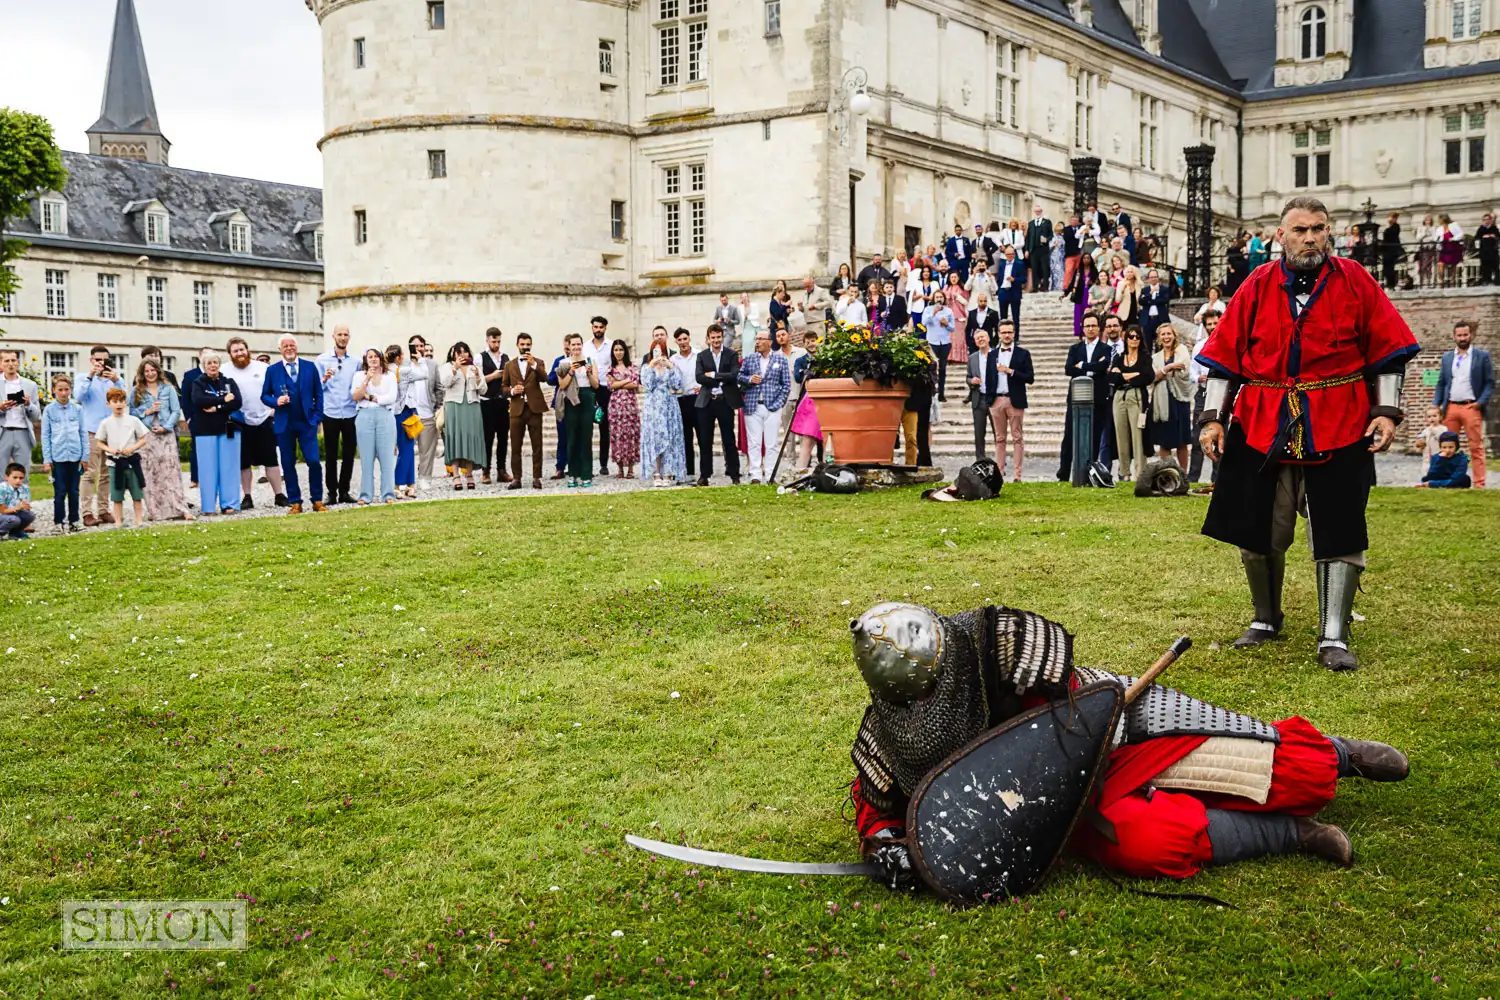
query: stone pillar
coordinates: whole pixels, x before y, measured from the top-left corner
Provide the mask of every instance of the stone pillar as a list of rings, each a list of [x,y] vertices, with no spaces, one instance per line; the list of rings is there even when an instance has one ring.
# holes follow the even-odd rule
[[[1101,165],[1100,158],[1091,156],[1074,158],[1070,161],[1074,176],[1074,210],[1082,220],[1088,204],[1098,204],[1098,175]]]
[[[1205,295],[1211,280],[1211,259],[1213,232],[1212,186],[1212,166],[1215,154],[1215,146],[1205,144],[1184,148],[1184,154],[1187,164],[1187,260],[1184,278],[1184,293],[1189,297]]]

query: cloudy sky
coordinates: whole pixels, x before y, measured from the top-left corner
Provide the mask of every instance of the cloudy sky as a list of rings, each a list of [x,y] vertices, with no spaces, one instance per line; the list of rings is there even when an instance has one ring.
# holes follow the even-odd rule
[[[157,107],[174,166],[317,186],[322,182],[321,160],[315,144],[322,133],[319,33],[316,20],[301,0],[135,0]],[[63,149],[87,151],[85,131],[99,116],[116,0],[51,0],[29,4],[0,0],[4,9],[0,66],[0,104],[44,115],[51,121]]]

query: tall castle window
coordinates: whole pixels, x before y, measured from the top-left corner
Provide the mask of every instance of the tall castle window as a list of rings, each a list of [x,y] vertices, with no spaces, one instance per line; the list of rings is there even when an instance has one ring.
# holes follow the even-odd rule
[[[162,277],[147,277],[146,282],[147,321],[154,323],[165,323],[167,316],[167,305],[166,301],[167,279]]]
[[[67,272],[63,270],[50,270],[45,271],[45,307],[46,315],[50,318],[67,318]]]
[[[700,256],[706,252],[706,165],[700,161],[686,164],[672,164],[661,168],[663,236],[663,257]]]
[[[428,150],[429,175],[430,179],[443,179],[447,177],[446,150]]]
[[[996,60],[995,79],[996,83],[995,116],[998,125],[1014,129],[1019,128],[1019,118],[1021,77],[1019,69],[1023,48],[1009,41],[998,41],[996,47]]]
[[[1098,74],[1080,69],[1075,77],[1075,93],[1074,148],[1081,150],[1092,150],[1094,146],[1094,110],[1099,78]]]
[[[252,330],[255,326],[255,285],[242,284],[237,287],[237,317],[239,327]]]
[[[112,321],[118,319],[118,275],[101,273],[97,277],[98,289],[98,314],[100,319]]]
[[[297,290],[293,288],[281,288],[279,294],[280,330],[287,332],[295,332],[297,328]]]
[[[445,4],[439,0],[429,0],[427,7],[427,22],[430,30],[445,30]]]
[[[1451,0],[1452,12],[1452,23],[1451,40],[1459,40],[1475,38],[1481,34],[1483,0]]]
[[[355,229],[354,236],[356,245],[366,245],[368,238],[368,229],[367,214],[366,210],[359,209],[354,212]]]
[[[706,54],[708,0],[656,0],[656,22],[655,27],[657,46],[658,86],[670,87],[685,83],[698,83],[706,80]]]
[[[194,325],[207,327],[212,325],[212,283],[205,281],[194,281],[193,286],[194,316]]]
[[[1159,149],[1159,125],[1161,106],[1161,100],[1141,94],[1139,101],[1140,106],[1138,166],[1154,172],[1157,168]]]
[[[354,68],[363,70],[366,66],[366,40],[362,37],[353,39],[354,63]]]
[[[1325,57],[1327,46],[1327,16],[1321,7],[1314,6],[1309,8],[1302,13],[1300,20],[1300,58],[1306,60]]]
[[[1444,174],[1482,173],[1485,168],[1485,138],[1486,112],[1476,112],[1447,114],[1444,119]]]
[[[1294,185],[1299,188],[1324,187],[1331,185],[1331,130],[1324,129],[1294,133]]]

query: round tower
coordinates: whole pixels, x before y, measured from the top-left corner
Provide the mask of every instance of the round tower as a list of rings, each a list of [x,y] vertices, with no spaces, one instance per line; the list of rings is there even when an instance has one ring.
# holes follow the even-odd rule
[[[523,329],[537,337],[539,354],[556,346],[567,331],[585,332],[590,314],[605,313],[622,334],[631,329],[635,301],[628,287],[625,220],[611,211],[630,202],[626,5],[529,0],[462,4],[423,0],[307,0],[322,29],[324,81],[325,330],[347,324],[357,344],[403,343],[418,332],[439,346],[462,338],[476,347],[486,327],[497,325],[511,338]]]

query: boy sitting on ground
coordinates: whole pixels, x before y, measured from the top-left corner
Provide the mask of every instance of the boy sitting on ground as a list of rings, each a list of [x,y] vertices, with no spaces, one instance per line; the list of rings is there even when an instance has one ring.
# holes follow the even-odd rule
[[[27,470],[25,466],[13,462],[6,466],[4,480],[0,482],[0,532],[5,540],[27,540],[31,536],[26,530],[35,519],[30,507],[31,497],[27,480]]]
[[[1439,438],[1439,452],[1431,457],[1428,471],[1419,487],[1469,489],[1472,485],[1468,472],[1468,456],[1458,451],[1459,435],[1450,431],[1445,431]]]

